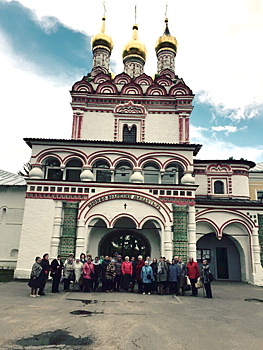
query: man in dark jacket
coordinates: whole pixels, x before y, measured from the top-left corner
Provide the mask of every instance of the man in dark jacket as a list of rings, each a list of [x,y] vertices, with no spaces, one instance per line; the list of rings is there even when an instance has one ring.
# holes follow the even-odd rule
[[[59,293],[59,291],[58,289],[61,277],[63,267],[63,263],[61,260],[61,256],[59,255],[58,254],[57,258],[52,261],[50,266],[51,276],[53,278],[52,285],[52,293]]]
[[[102,267],[102,265],[100,263],[99,257],[95,257],[95,260],[93,261],[94,267],[94,290],[95,292],[98,291],[99,283],[99,278],[101,273]]]
[[[41,286],[39,290],[39,295],[45,295],[44,291],[50,268],[49,261],[49,254],[47,253],[43,255],[43,259],[42,259],[40,264],[42,268],[42,270],[40,276],[40,277],[42,281]]]
[[[105,292],[106,292],[107,287],[106,286],[106,280],[105,276],[107,267],[109,265],[110,261],[109,256],[105,256],[105,257],[101,264],[101,271],[102,287],[102,291]]]

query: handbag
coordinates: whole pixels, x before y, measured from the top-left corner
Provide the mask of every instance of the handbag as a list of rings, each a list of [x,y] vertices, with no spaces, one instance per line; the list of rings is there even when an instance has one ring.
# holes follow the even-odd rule
[[[151,274],[147,274],[147,276],[146,276],[148,280],[151,280]]]
[[[210,282],[214,281],[214,277],[212,273],[210,271],[209,274],[209,282]]]
[[[196,284],[195,282],[195,286],[198,290],[198,288],[202,288],[203,286],[203,284],[201,279],[200,276],[197,280]]]

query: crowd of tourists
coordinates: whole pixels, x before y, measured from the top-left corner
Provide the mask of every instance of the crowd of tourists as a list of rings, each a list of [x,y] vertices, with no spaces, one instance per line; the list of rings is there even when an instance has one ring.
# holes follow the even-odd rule
[[[198,297],[198,287],[203,286],[205,290],[205,296],[212,299],[211,282],[213,278],[207,260],[203,260],[203,265],[200,272],[198,264],[191,257],[186,265],[181,257],[176,256],[170,261],[164,257],[160,257],[159,260],[148,257],[144,260],[141,255],[136,258],[127,256],[124,258],[116,252],[113,257],[108,256],[91,258],[93,256],[82,253],[79,258],[75,258],[71,253],[63,264],[60,254],[50,263],[48,254],[44,254],[42,259],[37,256],[32,268],[29,284],[31,288],[31,297],[35,297],[45,295],[45,286],[50,274],[52,278],[52,293],[59,293],[59,286],[62,281],[64,285],[64,291],[77,290],[85,292],[95,292],[99,291],[106,292],[134,292],[136,285],[138,293],[147,294],[163,294],[180,295],[184,296],[186,291],[190,288],[192,296]]]

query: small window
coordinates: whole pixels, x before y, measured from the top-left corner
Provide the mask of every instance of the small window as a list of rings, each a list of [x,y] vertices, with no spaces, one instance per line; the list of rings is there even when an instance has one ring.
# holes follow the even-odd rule
[[[129,182],[131,174],[132,174],[132,166],[129,162],[125,161],[123,161],[118,163],[115,169],[115,173],[114,180],[116,182],[120,182],[125,183]]]
[[[257,200],[258,200],[263,202],[263,191],[257,191]]]
[[[136,142],[137,132],[136,126],[134,124],[130,129],[126,123],[123,128],[123,141],[125,142],[134,143]]]
[[[62,180],[62,172],[60,168],[60,163],[58,159],[54,157],[51,157],[47,159],[45,163],[45,177],[47,180],[51,180],[56,181]]]
[[[224,194],[224,184],[223,182],[218,180],[219,181],[215,181],[214,184],[214,194]]]
[[[159,167],[156,163],[152,162],[149,162],[145,164],[143,168],[144,176],[144,182],[147,183],[159,183],[160,172],[160,168]]]
[[[103,160],[96,161],[93,167],[93,172],[95,175],[96,181],[99,182],[111,182],[111,180],[112,174],[110,170],[110,166],[107,161]]]
[[[77,159],[73,159],[69,161],[68,162],[66,165],[66,181],[80,181],[80,175],[82,171],[82,165],[83,165],[81,161]]]

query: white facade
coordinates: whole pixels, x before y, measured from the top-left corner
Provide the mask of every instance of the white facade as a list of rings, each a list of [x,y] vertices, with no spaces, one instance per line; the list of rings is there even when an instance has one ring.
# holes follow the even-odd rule
[[[73,119],[71,140],[50,139],[24,139],[32,150],[31,162],[32,166],[27,183],[24,215],[15,278],[28,278],[34,257],[49,253],[52,259],[59,253],[65,257],[69,252],[78,256],[82,252],[96,255],[110,255],[116,250],[123,255],[150,254],[152,258],[162,256],[172,260],[173,255],[181,255],[185,260],[191,256],[197,259],[208,258],[216,278],[226,280],[240,280],[261,285],[263,281],[259,235],[261,240],[263,229],[260,225],[263,212],[262,202],[250,200],[248,171],[255,164],[249,161],[221,160],[195,160],[201,145],[191,144],[189,134],[189,121],[194,95],[187,85],[174,73],[174,60],[177,48],[176,39],[170,35],[167,21],[165,34],[159,38],[156,49],[159,73],[153,78],[141,72],[120,73],[113,78],[108,69],[108,63],[100,67],[98,58],[94,59],[92,72],[73,85],[71,93],[72,99]],[[127,44],[123,64],[133,66],[145,59],[145,48],[136,38]],[[95,57],[102,57],[106,51],[109,58],[113,44],[104,31],[93,37],[93,50]],[[166,51],[173,52],[167,54],[171,59],[166,62]]]

